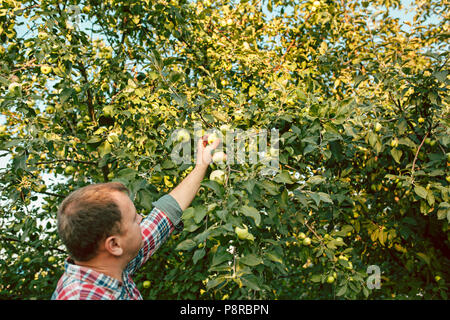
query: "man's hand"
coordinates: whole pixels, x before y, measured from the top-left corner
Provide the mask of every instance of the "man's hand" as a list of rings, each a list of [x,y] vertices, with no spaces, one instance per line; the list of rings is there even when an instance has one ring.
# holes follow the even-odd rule
[[[183,181],[169,193],[178,203],[180,207],[183,211],[189,207],[196,194],[205,175],[208,167],[212,160],[212,151],[217,148],[221,141],[220,138],[208,145],[208,136],[204,136],[197,142],[197,153],[196,166]]]
[[[197,153],[196,166],[201,166],[199,167],[207,168],[211,162],[212,160],[212,152],[218,147],[221,142],[221,139],[217,139],[210,144],[208,146],[208,136],[206,135],[202,137],[198,140],[197,147]]]

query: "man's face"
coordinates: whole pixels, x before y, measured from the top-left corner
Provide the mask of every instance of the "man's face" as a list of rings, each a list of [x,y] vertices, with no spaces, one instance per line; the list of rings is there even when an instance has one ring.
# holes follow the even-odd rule
[[[131,261],[137,254],[141,248],[143,243],[141,229],[140,225],[142,218],[138,213],[137,215],[136,209],[133,203],[129,197],[125,194],[121,192],[114,192],[113,196],[121,211],[122,215],[122,219],[120,229],[121,233],[120,235],[121,241],[121,245],[124,251],[124,257],[126,257],[128,261]]]

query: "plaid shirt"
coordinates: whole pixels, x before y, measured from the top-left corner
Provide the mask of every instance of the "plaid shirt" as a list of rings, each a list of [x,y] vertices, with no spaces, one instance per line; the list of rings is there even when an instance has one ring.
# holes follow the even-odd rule
[[[57,286],[51,298],[53,300],[142,300],[142,297],[131,277],[149,258],[168,238],[175,229],[180,230],[183,226],[181,219],[181,215],[182,211],[175,199],[169,195],[165,195],[156,202],[152,203],[155,207],[147,217],[143,219],[140,225],[143,239],[143,245],[138,254],[127,266],[122,275],[122,283],[117,279],[95,271],[89,268],[76,265],[69,257],[66,261],[64,273],[58,282]]]

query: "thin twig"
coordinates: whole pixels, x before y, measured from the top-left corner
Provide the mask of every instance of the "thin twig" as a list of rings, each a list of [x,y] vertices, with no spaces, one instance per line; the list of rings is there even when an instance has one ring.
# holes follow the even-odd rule
[[[427,132],[424,137],[416,152],[413,162],[412,166],[411,175],[411,182],[413,185],[414,181],[414,178],[415,164],[420,150],[424,143],[424,142],[428,136],[428,132]]]

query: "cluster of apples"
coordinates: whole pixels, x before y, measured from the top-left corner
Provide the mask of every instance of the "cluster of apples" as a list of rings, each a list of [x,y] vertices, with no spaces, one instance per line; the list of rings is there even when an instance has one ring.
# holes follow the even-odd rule
[[[223,186],[226,180],[226,176],[223,170],[218,169],[212,171],[209,177],[210,180],[215,181]],[[175,140],[180,143],[187,143],[190,139],[190,135],[189,131],[185,129],[180,129],[177,133]],[[216,164],[224,164],[227,158],[226,153],[220,151],[216,151],[212,156],[212,162]],[[202,140],[205,147],[208,145],[213,144],[220,137],[215,133],[207,135],[207,139]],[[202,137],[204,136],[202,131]]]
[[[222,185],[224,184],[226,180],[226,176],[224,171],[219,169],[215,170],[213,170],[210,175],[210,180],[215,181],[220,184]],[[219,152],[215,152],[212,156],[212,162],[216,164],[224,164],[226,160],[227,157],[225,153],[221,151],[217,151]],[[207,141],[203,141],[205,146],[213,143],[220,138],[214,133],[210,135],[209,134]]]

